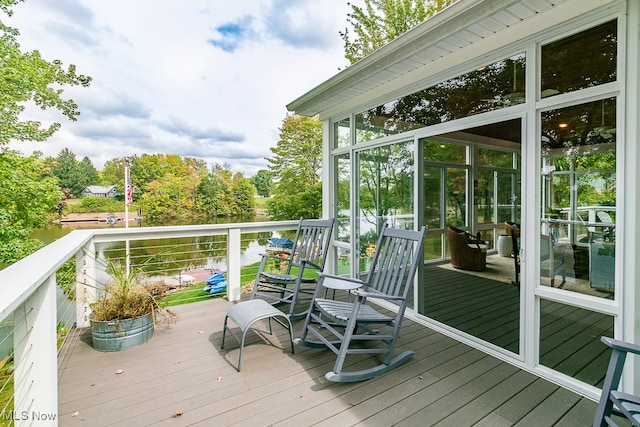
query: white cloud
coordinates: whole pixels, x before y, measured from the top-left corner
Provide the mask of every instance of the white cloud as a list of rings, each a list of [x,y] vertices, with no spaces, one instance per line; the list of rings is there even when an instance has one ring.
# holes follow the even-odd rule
[[[232,169],[250,175],[267,166],[266,160],[278,139],[278,130],[286,113],[286,104],[331,76],[347,63],[338,32],[346,26],[347,1],[330,0],[245,0],[239,1],[215,0],[179,3],[155,0],[118,0],[100,1],[78,0],[29,0],[14,7],[14,16],[5,21],[21,30],[19,40],[24,51],[38,49],[47,60],[60,59],[65,64],[75,64],[79,73],[93,77],[90,88],[67,88],[64,93],[78,103],[81,114],[77,122],[71,122],[56,112],[29,112],[45,123],[56,120],[62,123],[62,129],[44,143],[12,143],[11,147],[27,154],[35,149],[53,157],[66,147],[80,157],[88,156],[98,168],[111,158],[144,153],[166,153],[203,158],[209,163],[228,163]]]

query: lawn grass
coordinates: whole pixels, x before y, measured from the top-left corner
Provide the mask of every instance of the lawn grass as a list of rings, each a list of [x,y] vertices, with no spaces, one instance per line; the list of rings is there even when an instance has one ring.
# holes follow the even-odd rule
[[[163,302],[170,306],[174,306],[196,302],[207,300],[213,298],[217,298],[226,296],[226,291],[213,295],[203,290],[207,282],[203,282],[178,290],[163,298]],[[251,289],[260,264],[259,262],[241,268],[241,280],[243,292],[244,294],[244,289]]]
[[[212,295],[203,289],[207,283],[203,282],[178,290],[163,298],[163,302],[170,306],[174,306],[196,302],[207,300],[213,298],[225,297],[227,291]],[[241,283],[242,293],[250,292],[254,283],[255,279],[260,263],[258,262],[241,268]],[[303,276],[307,278],[311,278],[316,277],[316,272],[311,269],[306,269]],[[280,260],[276,260],[277,266],[275,264],[269,271],[282,271],[283,267]],[[291,271],[291,274],[296,275],[298,270],[294,267]]]

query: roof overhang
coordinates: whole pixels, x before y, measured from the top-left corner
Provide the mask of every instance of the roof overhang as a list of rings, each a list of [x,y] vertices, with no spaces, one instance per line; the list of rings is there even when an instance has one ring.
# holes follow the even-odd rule
[[[345,69],[287,105],[288,111],[307,116],[318,116],[322,119],[346,113],[377,100],[388,100],[396,94],[405,95],[411,92],[400,93],[403,89],[414,88],[420,82],[427,83],[429,78],[476,57],[488,54],[544,30],[615,1],[611,0],[460,0],[371,54]]]

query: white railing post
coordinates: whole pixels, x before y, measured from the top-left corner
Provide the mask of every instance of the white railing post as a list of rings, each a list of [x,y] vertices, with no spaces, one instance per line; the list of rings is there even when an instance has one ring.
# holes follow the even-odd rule
[[[241,296],[241,229],[237,228],[229,228],[228,232],[227,241],[227,299],[230,301],[239,301]]]
[[[14,358],[15,362],[14,385],[14,418],[16,426],[38,425],[49,426],[57,426],[58,397],[57,382],[56,311],[56,282],[54,273],[32,294],[25,301],[14,313]]]
[[[76,253],[76,327],[81,328],[90,326],[89,317],[91,310],[90,304],[96,301],[97,297],[96,266],[95,253],[95,246],[92,239],[84,245],[83,249]]]

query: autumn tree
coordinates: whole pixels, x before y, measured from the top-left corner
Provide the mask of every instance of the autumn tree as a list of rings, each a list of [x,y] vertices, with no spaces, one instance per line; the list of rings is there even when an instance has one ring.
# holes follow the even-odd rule
[[[130,176],[134,189],[134,199],[139,199],[145,217],[151,221],[163,221],[180,218],[187,218],[194,215],[193,209],[196,201],[196,189],[206,168],[204,162],[171,154],[145,154],[141,156],[134,156],[128,159],[130,166]],[[124,180],[120,181],[124,186]]]
[[[287,220],[302,218],[317,218],[321,216],[322,186],[321,182],[322,162],[322,124],[318,118],[312,118],[294,115],[288,115],[283,121],[280,131],[279,140],[276,147],[271,149],[273,156],[267,159],[273,180],[272,199],[267,202],[267,212],[274,220]]]
[[[424,21],[429,17],[448,6],[457,0],[365,0],[363,8],[350,4],[351,12],[347,14],[347,21],[351,28],[346,28],[340,35],[344,42],[345,57],[353,64]]]

